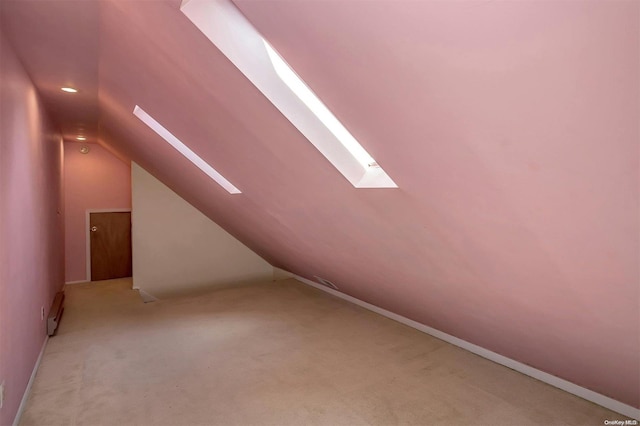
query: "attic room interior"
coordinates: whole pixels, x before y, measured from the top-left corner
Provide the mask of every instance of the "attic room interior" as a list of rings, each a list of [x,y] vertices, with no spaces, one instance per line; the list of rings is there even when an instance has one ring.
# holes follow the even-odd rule
[[[215,0],[0,0],[0,425],[637,425],[640,418],[640,1],[632,0],[597,1]]]

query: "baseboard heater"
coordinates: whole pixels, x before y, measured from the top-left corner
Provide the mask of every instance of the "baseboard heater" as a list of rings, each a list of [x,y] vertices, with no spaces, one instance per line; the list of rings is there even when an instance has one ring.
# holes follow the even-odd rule
[[[55,297],[49,313],[47,324],[47,332],[49,336],[53,336],[58,326],[64,310],[64,299],[65,297],[64,292],[58,292]]]

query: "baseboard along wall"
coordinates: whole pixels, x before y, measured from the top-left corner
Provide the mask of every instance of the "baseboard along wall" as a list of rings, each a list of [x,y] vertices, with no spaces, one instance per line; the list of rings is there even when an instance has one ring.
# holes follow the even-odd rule
[[[626,416],[640,421],[640,409],[633,407],[550,374],[461,339],[420,323],[327,287],[303,277],[278,268],[274,268],[274,280],[291,277],[305,284],[357,305],[442,340],[480,356],[572,394]],[[49,337],[46,337],[30,378],[14,421],[12,426],[17,426],[28,399],[32,385],[41,361]]]
[[[33,369],[29,380],[27,386],[25,390],[20,404],[13,422],[13,426],[18,426],[23,412],[26,406],[31,390],[32,386],[41,362],[48,340],[49,336],[46,336],[44,341],[40,352]]]
[[[335,290],[295,274],[289,273],[295,279],[305,284],[362,307],[430,335],[480,356],[572,394],[626,416],[640,421],[640,409],[633,407],[550,374],[461,339],[415,321]]]

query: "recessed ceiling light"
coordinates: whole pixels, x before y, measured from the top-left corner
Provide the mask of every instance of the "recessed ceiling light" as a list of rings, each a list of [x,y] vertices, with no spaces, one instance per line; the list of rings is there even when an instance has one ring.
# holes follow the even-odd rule
[[[78,91],[77,89],[70,87],[62,87],[61,90],[68,93],[77,93]]]
[[[78,136],[76,139],[80,141],[85,141],[86,139],[86,137],[82,136]]]
[[[134,109],[133,114],[154,131],[167,142],[206,174],[231,194],[238,194],[242,192],[232,184],[218,172],[194,152],[147,113],[143,109],[136,105]]]

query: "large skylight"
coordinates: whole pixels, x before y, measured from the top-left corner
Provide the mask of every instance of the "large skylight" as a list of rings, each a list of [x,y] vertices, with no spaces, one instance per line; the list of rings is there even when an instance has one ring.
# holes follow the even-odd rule
[[[341,123],[283,59],[266,40],[262,40],[271,61],[277,74],[284,82],[303,102],[334,135],[342,144],[365,168],[369,167],[373,167],[377,165],[375,161]]]
[[[349,131],[287,63],[283,58],[258,32],[230,0],[183,0],[181,10],[196,26],[273,104],[356,188],[398,188],[393,181]]]
[[[231,194],[237,194],[242,193],[237,188],[206,162],[147,113],[143,109],[136,105],[134,109],[133,114],[137,117],[185,157],[216,182]]]

